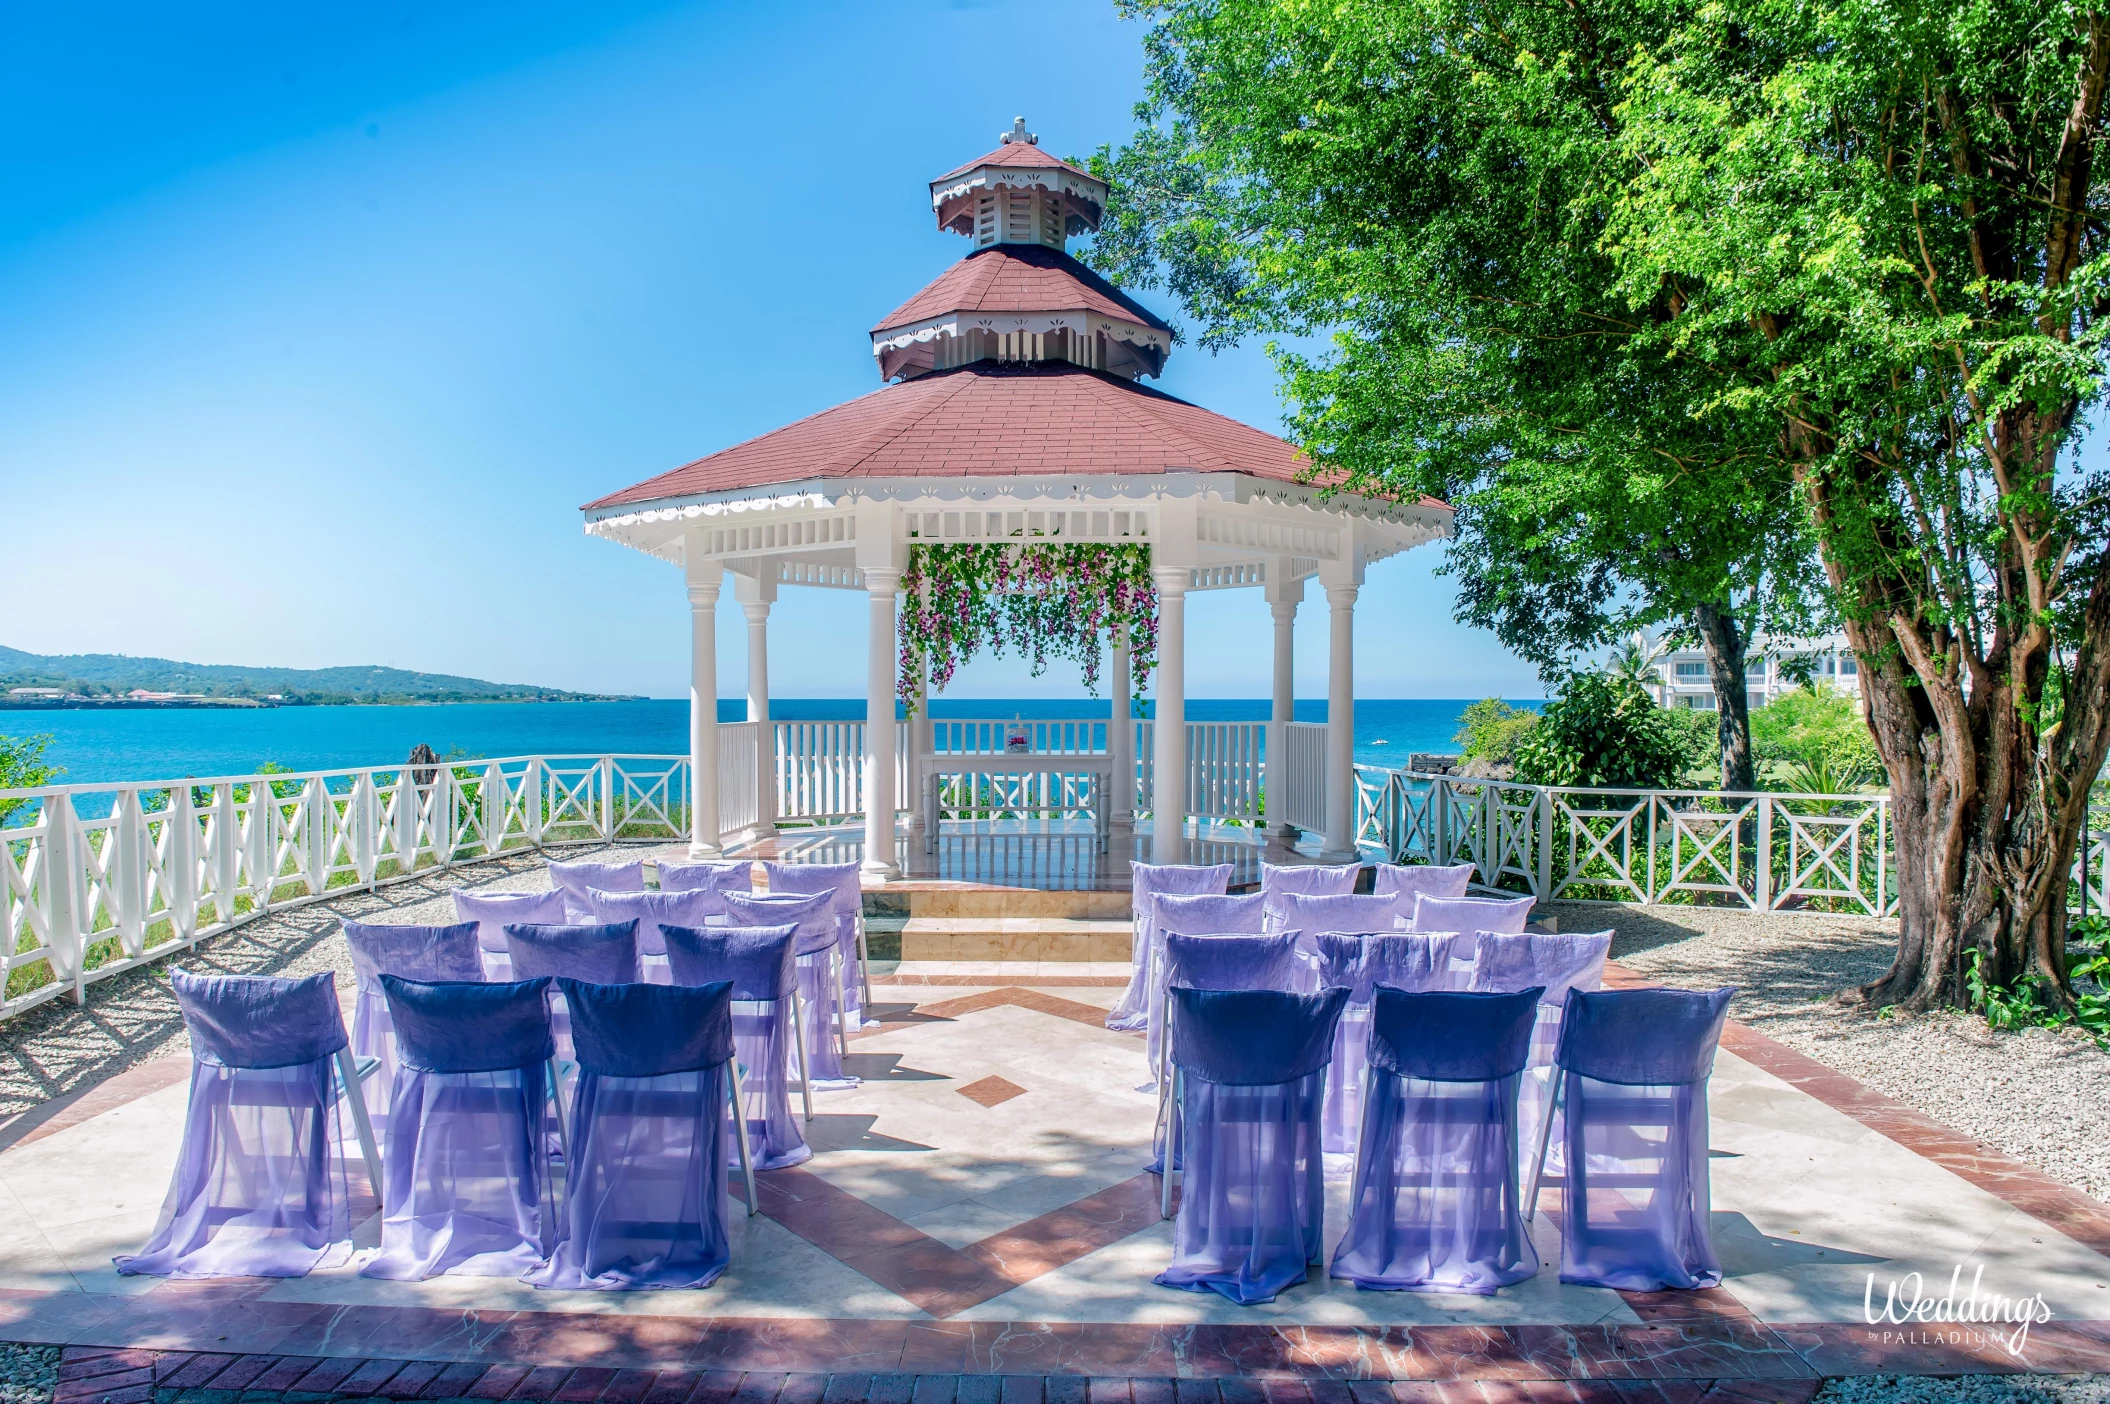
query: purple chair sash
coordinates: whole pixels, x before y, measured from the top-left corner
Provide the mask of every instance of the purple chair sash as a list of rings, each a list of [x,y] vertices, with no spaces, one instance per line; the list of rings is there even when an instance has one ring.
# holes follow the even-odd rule
[[[658,890],[665,892],[701,890],[748,892],[753,888],[753,862],[746,860],[720,862],[703,862],[684,864],[662,861],[657,864]]]
[[[855,861],[838,864],[795,864],[763,862],[769,890],[772,895],[808,895],[825,891],[833,895],[845,988],[844,996],[853,1029],[863,1026],[864,988],[868,978],[859,934],[863,908],[861,865]]]
[[[835,895],[831,890],[802,895],[727,894],[730,922],[742,926],[795,925],[798,979],[804,1011],[809,1081],[814,1090],[844,1090],[861,1084],[844,1069],[842,1040],[849,1028],[848,969],[842,961]]]
[[[1149,1002],[1146,1020],[1146,1055],[1155,1075],[1161,1066],[1160,1049],[1168,965],[1164,940],[1172,932],[1187,936],[1258,935],[1264,931],[1264,900],[1260,894],[1238,895],[1214,894],[1161,894],[1152,898],[1153,912],[1147,953]]]
[[[425,981],[480,981],[484,974],[477,923],[465,922],[445,927],[382,925],[345,921],[341,928],[351,953],[355,979],[355,1004],[350,1046],[356,1057],[381,1059],[381,1073],[368,1079],[363,1090],[370,1114],[377,1119],[387,1114],[397,1067],[397,1057],[388,1002],[378,982],[380,974]]]
[[[1175,1110],[1184,1169],[1181,1201],[1173,1232],[1173,1260],[1155,1282],[1189,1291],[1214,1291],[1242,1305],[1264,1302],[1306,1278],[1308,1265],[1324,1251],[1324,1200],[1318,1126],[1324,1069],[1346,989],[1303,995],[1264,991],[1199,991],[1174,986],[1173,1052],[1182,1083]]]
[[[388,1187],[379,1254],[360,1271],[364,1277],[413,1281],[439,1275],[522,1277],[549,1255],[557,1219],[548,1159],[549,1062],[555,1051],[547,1007],[547,979],[485,984],[432,984],[381,977],[396,1019],[402,1069],[395,1086],[388,1123],[385,1171]]]
[[[624,1290],[706,1287],[722,1274],[730,1262],[729,1187],[724,1141],[734,1040],[729,981],[702,986],[602,985],[563,981],[562,991],[573,1012],[581,1065],[571,1110],[572,1165],[560,1218],[560,1239],[548,1265],[531,1279],[538,1288]]]
[[[1413,898],[1409,904],[1409,929],[1419,931],[1484,932],[1513,935],[1523,933],[1535,900],[1528,896],[1513,899],[1453,898],[1432,897],[1424,894]]]
[[[1352,896],[1363,866],[1359,862],[1340,865],[1275,865],[1262,862],[1261,894],[1266,914],[1266,926],[1270,931],[1295,925],[1284,920],[1284,899],[1289,896]]]
[[[478,923],[478,943],[482,951],[484,978],[496,982],[512,980],[509,950],[503,931],[504,925],[520,923],[559,925],[569,922],[569,907],[562,891],[554,889],[544,892],[472,892],[456,890],[452,895],[459,920]]]
[[[1401,898],[1404,909],[1411,913],[1416,895],[1425,895],[1444,898],[1460,898],[1467,894],[1475,864],[1466,863],[1450,866],[1381,864],[1376,867],[1373,888],[1374,894]]]
[[[1719,1286],[1722,1272],[1711,1241],[1706,1086],[1734,988],[1711,992],[1648,989],[1589,992],[1571,988],[1564,1006],[1556,1073],[1562,1080],[1567,1155],[1562,1218],[1562,1281],[1637,1292]]]
[[[594,921],[602,923],[636,922],[640,980],[657,984],[671,983],[659,930],[664,924],[703,928],[712,918],[726,915],[726,895],[714,888],[671,891],[627,891],[589,890],[586,899]]]
[[[1518,1078],[1528,1056],[1536,991],[1501,994],[1449,992],[1408,993],[1379,987],[1370,1020],[1368,1105],[1361,1124],[1362,1153],[1351,1188],[1350,1221],[1334,1257],[1331,1273],[1364,1289],[1487,1294],[1535,1275],[1540,1264],[1520,1214],[1515,1098]]]
[[[743,1067],[742,1104],[757,1169],[772,1170],[802,1163],[813,1155],[791,1110],[790,1089],[798,1073],[792,995],[797,986],[794,924],[769,927],[695,929],[672,927],[663,929],[674,984],[700,987],[723,979],[732,983],[732,1018],[738,1063]]]
[[[643,859],[629,863],[610,864],[590,861],[568,862],[549,861],[546,865],[554,888],[567,896],[569,920],[576,923],[595,919],[588,895],[591,890],[614,891],[645,891]]]
[[[1329,1178],[1346,1177],[1362,1123],[1362,1088],[1374,993],[1379,985],[1412,992],[1452,990],[1465,984],[1468,973],[1454,969],[1459,951],[1472,949],[1468,941],[1456,934],[1381,933],[1364,936],[1321,933],[1305,939],[1314,942],[1319,955],[1318,976],[1320,984],[1349,986],[1352,995],[1337,1028],[1333,1060],[1328,1075],[1322,1122],[1322,1140]]]
[[[571,978],[609,985],[638,980],[637,922],[632,920],[614,923],[549,926],[517,923],[506,927],[514,974],[522,980]],[[551,1024],[559,1058],[568,1062],[575,1057],[568,1007],[561,992],[553,987],[549,996]]]
[[[1118,1032],[1147,1027],[1156,1001],[1150,982],[1151,958],[1154,947],[1155,898],[1161,895],[1224,895],[1234,870],[1231,864],[1202,866],[1131,864],[1132,949],[1130,982],[1107,1018],[1107,1027]]]
[[[153,1233],[139,1253],[115,1258],[116,1269],[126,1275],[297,1277],[348,1254],[351,1223],[349,1183],[344,1162],[332,1153],[340,1143],[338,1086],[331,1063],[348,1044],[330,971],[301,979],[194,975],[179,969],[171,972],[172,987],[191,1037],[194,1055],[187,1113],[177,1163]]]

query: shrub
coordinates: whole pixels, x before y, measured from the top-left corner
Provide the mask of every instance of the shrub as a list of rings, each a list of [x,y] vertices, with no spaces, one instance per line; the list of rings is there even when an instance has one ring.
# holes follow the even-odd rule
[[[37,735],[21,738],[0,735],[0,790],[37,788],[49,784],[59,776],[61,770],[44,763],[42,755],[53,739],[48,735]],[[31,802],[26,800],[0,800],[0,822]]]
[[[1452,739],[1462,746],[1461,762],[1479,761],[1491,765],[1509,765],[1514,763],[1517,747],[1538,722],[1539,713],[1532,709],[1515,707],[1499,698],[1490,697],[1470,705],[1461,716],[1459,729]]]
[[[1847,793],[1879,782],[1884,773],[1880,757],[1855,699],[1826,685],[1790,690],[1751,714],[1753,753],[1770,780],[1807,793]]]
[[[1517,747],[1516,778],[1531,783],[1569,786],[1653,788],[1673,788],[1697,762],[1690,728],[1678,722],[1635,682],[1589,671],[1566,674],[1555,698],[1548,702],[1534,727]]]

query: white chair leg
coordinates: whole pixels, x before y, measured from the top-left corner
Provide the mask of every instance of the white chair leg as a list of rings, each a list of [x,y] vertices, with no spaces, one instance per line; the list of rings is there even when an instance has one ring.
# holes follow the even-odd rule
[[[569,1139],[568,1110],[564,1100],[561,1068],[557,1059],[553,1055],[547,1062],[547,1074],[550,1080],[550,1097],[556,1108],[560,1149],[569,1176],[573,1164]]]
[[[383,1202],[385,1187],[382,1172],[382,1159],[364,1100],[362,1082],[349,1048],[340,1048],[335,1055],[335,1063],[351,1113],[355,1131],[368,1172],[371,1186],[377,1202]]]
[[[1356,1122],[1357,1130],[1350,1179],[1350,1215],[1352,1219],[1360,1181],[1371,1111],[1370,1092],[1371,1078],[1367,1064],[1361,1072]]]
[[[1172,1093],[1163,1154],[1161,1181],[1161,1220],[1172,1217],[1171,1197],[1180,1128],[1179,1113],[1179,1072],[1176,1067],[1171,1076]]]
[[[741,1081],[737,1060],[732,1060],[728,1067],[727,1077],[733,1118],[736,1128],[741,1166],[743,1174],[748,1217],[753,1217],[757,1212],[757,1191],[750,1139],[742,1096]]]
[[[847,974],[840,956],[840,949],[838,945],[831,949],[829,960],[836,987],[835,995],[836,1007],[834,1022],[840,1057],[846,1060],[848,1056],[847,1037],[847,1013],[848,1009],[847,988]]]
[[[794,981],[791,993],[791,1001],[796,1061],[802,1098],[805,1121],[810,1122],[813,1118],[813,1109],[807,1050],[805,1046],[806,1036],[802,998]]]
[[[856,929],[859,970],[864,1009],[869,1010],[873,1003],[870,980],[868,942],[863,920],[861,916],[856,919]]]
[[[1552,1087],[1542,1119],[1535,1158],[1524,1205],[1523,1220],[1528,1223],[1534,1219],[1541,1186],[1544,1163],[1549,1147],[1552,1123],[1562,1104],[1565,1087],[1564,1071],[1557,1066],[1553,1070]]]

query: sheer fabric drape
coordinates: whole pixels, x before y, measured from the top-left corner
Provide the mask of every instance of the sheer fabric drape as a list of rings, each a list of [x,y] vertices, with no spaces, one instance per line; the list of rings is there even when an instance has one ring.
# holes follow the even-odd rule
[[[1470,954],[1472,943],[1456,934],[1389,933],[1360,936],[1328,932],[1311,939],[1318,956],[1316,976],[1321,986],[1344,986],[1352,991],[1337,1027],[1322,1116],[1322,1140],[1329,1178],[1347,1177],[1362,1122],[1362,1091],[1374,991],[1379,985],[1412,992],[1452,990],[1464,986],[1469,974],[1455,968],[1460,954]]]
[[[743,1070],[741,1100],[757,1169],[773,1170],[803,1163],[813,1154],[791,1109],[790,1094],[797,1075],[797,1049],[792,997],[796,986],[795,925],[787,924],[772,927],[692,929],[669,926],[663,930],[674,984],[697,987],[723,980],[732,983],[732,1017],[737,1067]]]
[[[1476,934],[1471,989],[1487,992],[1505,992],[1534,987],[1541,989],[1528,1068],[1520,1075],[1519,1118],[1523,1145],[1536,1147],[1542,1141],[1541,1125],[1550,1104],[1554,1063],[1563,1008],[1569,989],[1600,990],[1612,933],[1530,933],[1507,935],[1485,932]],[[1565,1158],[1565,1139],[1557,1117],[1548,1143],[1548,1167],[1557,1173]]]
[[[808,1077],[814,1090],[841,1090],[859,1086],[860,1080],[845,1071],[841,1040],[848,1027],[847,972],[840,959],[839,925],[832,891],[800,895],[727,893],[728,921],[735,926],[754,927],[790,924],[796,928],[796,971],[805,1014]]]
[[[1540,1264],[1520,1214],[1516,1086],[1528,1052],[1537,991],[1501,995],[1443,991],[1413,993],[1379,986],[1369,1019],[1368,1100],[1360,1127],[1360,1153],[1351,1190],[1349,1224],[1334,1257],[1331,1274],[1366,1289],[1487,1294],[1534,1275]]]
[[[852,1029],[864,1026],[863,992],[866,975],[859,937],[862,907],[861,865],[855,861],[838,864],[793,864],[765,862],[763,866],[771,895],[802,896],[825,892],[830,894],[837,923],[838,956],[843,977],[845,1004]]]
[[[1260,935],[1264,930],[1264,899],[1259,895],[1194,895],[1164,894],[1153,898],[1154,910],[1146,960],[1149,966],[1147,986],[1150,993],[1146,1026],[1146,1056],[1153,1070],[1161,1067],[1162,1030],[1169,963],[1165,951],[1165,940],[1171,933],[1185,936]]]
[[[392,1019],[379,979],[383,973],[424,981],[479,981],[485,977],[478,925],[472,921],[444,927],[384,925],[345,921],[341,928],[352,958],[356,991],[350,1047],[357,1058],[379,1058],[381,1070],[364,1081],[363,1092],[370,1114],[376,1121],[386,1115],[398,1064]]]
[[[1155,925],[1155,899],[1161,895],[1225,895],[1234,870],[1231,864],[1200,866],[1131,863],[1132,944],[1130,981],[1107,1018],[1107,1028],[1123,1032],[1147,1027],[1153,1005],[1150,977]]]
[[[348,1041],[330,972],[299,979],[194,975],[177,968],[170,981],[191,1039],[194,1064],[178,1160],[155,1229],[140,1252],[115,1258],[119,1273],[195,1277],[238,1276],[297,1277],[349,1255],[350,1195],[345,1163],[338,1157],[340,1080],[332,1067]]]

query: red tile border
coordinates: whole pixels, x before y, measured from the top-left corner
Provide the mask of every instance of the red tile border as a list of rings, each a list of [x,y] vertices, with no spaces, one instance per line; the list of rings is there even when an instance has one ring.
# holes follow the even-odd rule
[[[154,1058],[122,1071],[98,1083],[53,1098],[0,1122],[0,1152],[26,1145],[188,1079],[192,1061],[186,1056]]]

